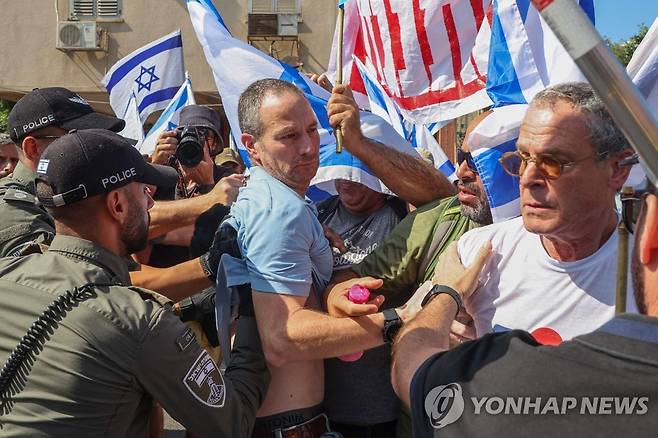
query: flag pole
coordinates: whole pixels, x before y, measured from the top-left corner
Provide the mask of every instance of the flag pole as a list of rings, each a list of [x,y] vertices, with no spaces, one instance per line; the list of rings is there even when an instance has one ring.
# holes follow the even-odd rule
[[[338,21],[337,50],[336,85],[339,85],[343,83],[343,41],[344,19],[344,5],[339,5],[338,10]],[[334,131],[336,139],[336,153],[341,153],[342,149],[343,137],[341,127],[337,126]]]

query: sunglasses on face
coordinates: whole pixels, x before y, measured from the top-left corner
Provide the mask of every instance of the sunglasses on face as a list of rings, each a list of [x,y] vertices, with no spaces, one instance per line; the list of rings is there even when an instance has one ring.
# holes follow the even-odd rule
[[[472,172],[477,174],[478,172],[476,167],[472,156],[470,152],[463,151],[461,148],[457,148],[457,162],[459,167],[465,160],[467,165],[467,166]]]
[[[529,154],[519,151],[504,153],[499,161],[505,171],[512,176],[519,177],[523,175],[528,166],[528,162],[533,162],[545,178],[550,179],[556,179],[561,176],[565,169],[572,167],[578,163],[591,159],[599,159],[607,155],[607,151],[599,154],[572,161],[563,161],[549,154],[533,157]]]

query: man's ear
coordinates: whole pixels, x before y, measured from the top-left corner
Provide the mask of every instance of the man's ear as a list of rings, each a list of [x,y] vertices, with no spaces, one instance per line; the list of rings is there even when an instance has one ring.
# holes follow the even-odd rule
[[[109,215],[116,221],[120,223],[123,223],[127,214],[127,201],[124,193],[120,189],[116,189],[109,192],[106,196],[105,201],[105,205]]]
[[[258,163],[259,161],[259,157],[256,146],[256,139],[253,135],[245,133],[241,133],[241,141],[248,153],[252,160]]]
[[[611,170],[610,185],[615,191],[619,191],[623,186],[628,178],[630,172],[632,167],[631,165],[620,165],[620,161],[632,155],[634,151],[630,150],[625,150],[611,157],[611,164],[612,168]]]
[[[29,136],[25,137],[21,143],[21,149],[25,157],[30,161],[36,161],[40,158],[40,153],[37,139],[33,137],[28,135]]]
[[[648,195],[645,201],[644,223],[641,235],[640,242],[636,243],[640,245],[640,260],[644,266],[654,266],[658,265],[658,198],[654,195]]]

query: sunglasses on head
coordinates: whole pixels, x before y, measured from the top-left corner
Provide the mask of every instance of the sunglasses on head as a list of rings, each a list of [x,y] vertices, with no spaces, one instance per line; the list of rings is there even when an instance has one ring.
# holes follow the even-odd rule
[[[634,233],[645,199],[649,195],[658,196],[658,191],[652,183],[647,180],[643,188],[635,188],[625,187],[622,191],[620,195],[622,206],[622,219],[626,228],[630,233]]]
[[[466,160],[467,167],[473,172],[477,174],[478,172],[472,156],[470,152],[463,151],[461,148],[457,148],[457,163],[459,167]]]
[[[528,166],[528,163],[533,162],[545,178],[550,179],[558,179],[566,168],[572,167],[578,163],[591,159],[600,159],[608,154],[607,152],[600,153],[592,156],[588,156],[578,160],[570,161],[561,160],[549,154],[541,155],[533,157],[529,154],[517,150],[513,152],[508,152],[502,155],[499,161],[505,171],[512,176],[519,177],[523,175]]]

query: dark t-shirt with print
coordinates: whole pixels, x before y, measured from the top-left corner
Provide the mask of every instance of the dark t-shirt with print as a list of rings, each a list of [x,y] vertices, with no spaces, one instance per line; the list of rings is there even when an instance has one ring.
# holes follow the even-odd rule
[[[360,359],[354,362],[344,362],[337,358],[325,360],[325,407],[329,417],[333,421],[346,424],[371,425],[395,420],[399,416],[400,408],[399,401],[392,388],[390,381],[390,347],[386,345],[366,351]],[[334,270],[346,269],[359,262],[378,246],[401,220],[399,210],[389,202],[381,209],[371,215],[356,215],[349,213],[334,197],[318,205],[320,221],[340,235],[348,249],[345,254],[341,254],[333,247]]]

